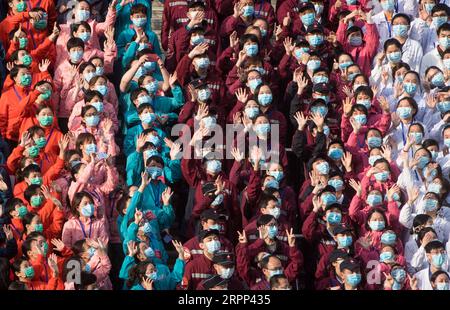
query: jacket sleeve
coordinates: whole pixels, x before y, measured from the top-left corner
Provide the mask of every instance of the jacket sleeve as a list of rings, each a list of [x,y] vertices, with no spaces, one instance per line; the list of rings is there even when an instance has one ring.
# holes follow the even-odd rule
[[[351,219],[359,225],[363,225],[365,221],[365,215],[363,211],[362,210],[361,211],[363,202],[362,200],[359,196],[355,195],[352,199],[349,209],[349,215]]]
[[[298,250],[296,246],[292,246],[294,247],[289,247],[289,259],[290,261],[285,270],[284,273],[290,282],[293,282],[298,276],[301,268],[303,264],[303,257],[302,253]]]
[[[315,212],[311,212],[307,217],[303,225],[302,229],[302,233],[305,239],[310,242],[314,242],[315,240],[319,239],[319,235],[316,233],[317,225],[318,214]]]

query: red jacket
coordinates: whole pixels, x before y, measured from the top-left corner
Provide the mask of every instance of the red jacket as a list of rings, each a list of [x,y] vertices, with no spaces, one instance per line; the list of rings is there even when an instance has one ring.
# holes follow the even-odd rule
[[[201,282],[211,276],[216,274],[215,270],[213,266],[213,262],[203,255],[199,255],[199,256],[188,262],[185,267],[184,274],[182,282],[182,288],[189,290],[193,290],[197,288]]]
[[[198,238],[199,237],[195,236],[183,244],[183,248],[184,246],[185,250],[189,251],[190,255],[191,255],[189,260],[193,260],[199,256],[204,256],[203,251],[204,250],[200,249]],[[219,238],[221,245],[220,251],[230,252],[234,253],[234,247],[232,243],[226,238],[223,236],[219,236]]]

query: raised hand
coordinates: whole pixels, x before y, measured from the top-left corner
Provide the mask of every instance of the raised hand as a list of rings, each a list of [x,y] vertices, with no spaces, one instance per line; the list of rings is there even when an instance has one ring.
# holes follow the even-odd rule
[[[393,284],[394,284],[394,280],[392,276],[390,276],[392,275],[385,272],[383,272],[383,273],[385,277],[384,287],[387,288],[392,288]]]
[[[390,145],[385,145],[381,147],[383,148],[382,149],[381,154],[389,163],[392,159],[392,149]]]
[[[173,160],[179,159],[179,156],[178,156],[181,152],[181,145],[178,143],[173,143],[171,148],[170,149],[170,158]]]
[[[355,121],[353,117],[349,117],[351,118],[349,119],[354,133],[357,134],[360,132],[362,125],[359,123]]]
[[[3,225],[3,230],[5,234],[6,240],[12,240],[14,237],[12,230],[10,226],[11,225]]]
[[[317,213],[321,208],[321,204],[322,205],[320,201],[320,197],[318,195],[314,195],[312,200],[313,206],[313,212]]]
[[[378,98],[380,105],[380,106],[384,113],[389,114],[390,112],[390,106],[388,100],[383,96],[378,97]]]
[[[173,72],[175,73],[169,75],[169,84],[171,88],[174,88],[175,85],[178,80],[177,71]]]
[[[344,114],[348,117],[350,117],[351,110],[353,105],[352,105],[350,97],[346,97],[343,101],[343,110]]]
[[[236,162],[241,162],[244,158],[244,154],[240,152],[238,148],[234,147],[233,148],[231,151],[231,154],[234,158]]]
[[[224,191],[225,184],[221,175],[218,175],[215,181],[216,190],[215,193],[217,195]]]
[[[426,103],[428,107],[429,108],[433,110],[435,109],[437,102],[436,94],[428,94],[426,98]]]
[[[280,36],[283,31],[282,26],[280,25],[276,25],[275,30],[275,39],[277,42],[280,38]]]
[[[208,50],[209,46],[209,44],[205,42],[204,42],[195,46],[188,55],[189,58],[192,59],[196,56],[203,54]]]
[[[170,187],[166,187],[166,188],[163,192],[161,196],[163,203],[164,206],[168,206],[170,204],[170,200],[173,194],[173,193]]]
[[[51,253],[53,254],[50,254],[47,260],[48,265],[52,272],[55,278],[56,277],[57,277],[59,272],[57,262],[57,257],[55,253]]]
[[[60,239],[53,238],[52,240],[51,238],[51,243],[55,248],[57,251],[62,252],[65,246],[64,242]]]
[[[286,16],[283,19],[283,27],[288,27],[290,24],[292,19],[291,19],[289,11]]]
[[[286,229],[286,234],[289,247],[293,247],[295,246],[296,238],[293,232],[293,228],[290,228],[290,230]]]
[[[267,229],[266,229],[264,225],[262,225],[257,228],[259,232],[259,238],[263,240],[267,239],[268,235]]]
[[[237,231],[238,233],[238,237],[239,243],[240,243],[244,244],[248,242],[247,239],[245,230],[243,230],[241,234],[241,232]]]
[[[342,90],[347,97],[346,101],[348,99],[349,99],[353,98],[354,94],[352,90],[353,89],[351,89],[346,85],[344,85],[342,89]]]
[[[132,240],[130,240],[129,242],[128,240],[127,246],[128,252],[128,256],[133,257],[138,253],[138,248],[136,242]]]
[[[176,250],[178,254],[178,258],[181,260],[184,260],[184,250],[183,246],[180,242],[176,240],[172,240],[172,243]]]
[[[291,37],[286,37],[283,43],[286,53],[288,56],[292,55],[293,51],[294,51],[295,45],[293,45],[293,41]]]
[[[234,49],[238,47],[239,45],[239,40],[238,35],[236,31],[232,31],[234,32],[230,35],[230,47]]]
[[[235,93],[235,95],[239,101],[245,104],[247,102],[248,98],[248,94],[245,88],[239,88]]]
[[[141,221],[143,217],[143,215],[142,211],[138,210],[136,210],[135,215],[135,222],[138,226]]]
[[[395,184],[388,190],[387,195],[388,201],[393,201],[393,194],[396,193],[400,194],[400,187],[396,184]]]
[[[324,123],[325,119],[320,113],[311,113],[311,119],[316,125],[319,131],[323,130]]]
[[[146,290],[153,290],[153,285],[154,281],[146,277],[143,277],[142,280],[141,285],[142,283],[143,288]]]
[[[295,120],[296,120],[298,125],[298,129],[299,131],[303,131],[307,123],[307,119],[304,115],[303,112],[296,112],[296,114],[294,116]]]
[[[209,114],[209,110],[208,106],[204,103],[201,103],[198,108],[197,114],[196,114],[195,118],[198,122]]]
[[[343,165],[347,172],[353,171],[352,170],[352,154],[348,151],[344,153],[342,159],[341,157],[341,161]]]
[[[360,181],[356,181],[355,179],[350,179],[349,184],[355,191],[357,196],[360,197],[361,197],[362,192],[362,188],[361,183]]]
[[[418,188],[414,186],[415,187],[407,187],[408,203],[410,206],[414,204],[418,197],[420,192]]]
[[[141,153],[142,149],[147,141],[146,139],[146,135],[142,133],[138,136],[136,144],[136,151]]]
[[[40,71],[41,72],[45,72],[47,71],[50,64],[51,63],[49,59],[45,59],[41,61],[38,66]]]

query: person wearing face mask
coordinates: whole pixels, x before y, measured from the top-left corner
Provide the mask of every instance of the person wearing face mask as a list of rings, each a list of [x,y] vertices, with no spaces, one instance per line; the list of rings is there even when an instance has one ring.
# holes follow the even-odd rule
[[[432,242],[434,240],[438,240],[437,234],[433,228],[428,226],[423,228],[419,232],[417,236],[417,240],[414,240],[416,245],[414,253],[412,251],[409,253],[410,257],[410,266],[414,273],[429,267],[429,263],[428,263],[426,254],[425,249],[428,243]],[[444,269],[448,269],[448,262],[444,262]]]
[[[342,279],[342,283],[338,286],[340,290],[358,290],[365,289],[364,284],[361,273],[361,262],[358,261],[351,258],[345,260],[340,263],[339,268],[341,272],[340,278]]]
[[[343,284],[345,280],[341,277],[342,275],[340,265],[342,262],[350,258],[349,254],[339,249],[334,249],[329,255],[329,259],[325,262],[327,265],[327,270],[328,274],[323,278],[315,282],[315,290],[327,290],[333,288],[340,288]]]
[[[430,40],[434,38],[433,42],[437,42],[436,33],[436,29],[432,22],[430,26],[428,22],[432,17],[432,12],[438,1],[432,0],[420,0],[419,3],[418,13],[418,18],[416,18],[411,22],[410,35],[411,39],[416,40],[421,44],[424,54],[428,53],[432,49],[434,48],[434,44],[429,44]]]
[[[357,15],[358,11],[354,11],[354,12],[346,16],[340,23],[336,34],[338,42],[340,42],[343,46],[344,51],[351,54],[365,75],[370,75],[372,58],[376,55],[377,49],[378,38],[379,39],[377,30],[372,20],[370,13],[361,13],[360,18],[365,21],[365,30],[364,37],[361,30],[358,26],[353,26],[347,29],[347,24],[349,19]]]
[[[223,235],[221,226],[218,221],[226,216],[221,214],[215,210],[208,209],[203,211],[200,217],[201,230],[210,230],[214,229],[220,231],[219,239],[221,246],[220,251],[234,253],[234,247],[232,243]],[[203,251],[200,248],[198,238],[194,236],[194,237],[184,243],[183,246],[185,250],[185,257],[187,261],[194,259],[198,256],[203,255]]]
[[[433,240],[428,243],[425,247],[426,256],[429,264],[429,267],[417,272],[414,276],[417,280],[417,285],[420,290],[432,290],[433,288],[431,279],[433,274],[439,271],[443,271],[448,272],[447,268],[448,268],[448,260],[447,254],[444,246],[441,242],[437,240]],[[435,287],[437,285],[434,283]],[[447,267],[443,267],[446,265]]]
[[[217,274],[223,279],[227,280],[227,290],[243,290],[244,288],[241,281],[237,277],[237,272],[235,272],[235,259],[233,253],[220,251],[214,255],[212,260],[214,264],[213,263],[213,267]],[[204,290],[203,281],[197,286],[196,290]]]
[[[433,289],[434,290],[441,290],[446,291],[450,290],[450,277],[448,273],[448,271],[444,271],[440,270],[432,274],[430,278],[430,282]]]
[[[394,264],[389,272],[385,274],[385,280],[383,284],[383,290],[417,290],[417,281],[414,279],[411,281],[409,277],[407,277],[408,273],[405,270],[401,265]]]
[[[238,0],[233,5],[233,13],[229,15],[223,21],[220,27],[219,33],[221,38],[222,46],[224,48],[228,47],[230,35],[236,30],[238,37],[242,37],[247,26],[251,24],[255,18],[255,4],[253,0]]]
[[[437,66],[440,70],[444,70],[445,68],[443,59],[443,55],[444,51],[450,47],[450,42],[448,36],[450,36],[450,23],[445,23],[437,28],[437,34],[438,44],[430,51],[424,55],[420,67],[420,76],[425,76],[425,71],[428,67],[433,66]]]

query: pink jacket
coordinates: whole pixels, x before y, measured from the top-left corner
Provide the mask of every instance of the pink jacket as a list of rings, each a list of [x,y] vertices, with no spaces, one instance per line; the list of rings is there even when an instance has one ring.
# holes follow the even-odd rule
[[[357,136],[352,138],[358,140],[353,144],[359,143],[358,147],[360,148],[364,147],[365,143],[365,134],[369,128],[376,128],[381,131],[382,135],[386,133],[390,126],[391,122],[391,115],[383,113],[381,114],[369,114],[366,125],[362,126],[362,127]],[[353,134],[353,128],[351,125],[350,120],[347,116],[343,115],[341,121],[341,137],[342,141],[347,142]]]
[[[96,128],[88,127],[83,123],[75,130],[73,131],[76,138],[81,133],[89,133],[93,134],[96,140],[97,144],[97,148],[98,152],[106,153],[111,156],[115,156],[119,154],[120,150],[114,140],[114,133],[112,130],[109,132],[104,132],[103,127],[104,122],[100,120],[100,122]]]
[[[108,255],[99,255],[96,253],[92,257],[88,263],[91,269],[91,273],[93,273],[97,278],[97,284],[100,290],[112,290],[112,284],[110,280],[109,275],[112,266]]]
[[[73,109],[68,121],[68,127],[70,131],[74,131],[80,127],[82,119],[81,114],[82,109],[86,104],[84,100],[81,100],[74,105]],[[117,134],[119,124],[117,117],[117,113],[112,104],[104,100],[103,102],[104,108],[103,112],[99,114],[101,120],[108,118],[112,120],[113,124],[112,130]]]
[[[90,238],[94,239],[101,238],[103,242],[107,243],[109,241],[109,237],[106,228],[104,219],[89,219],[85,220],[74,217],[67,221],[64,225],[62,233],[62,240],[67,247],[72,247],[76,241],[85,239]]]

